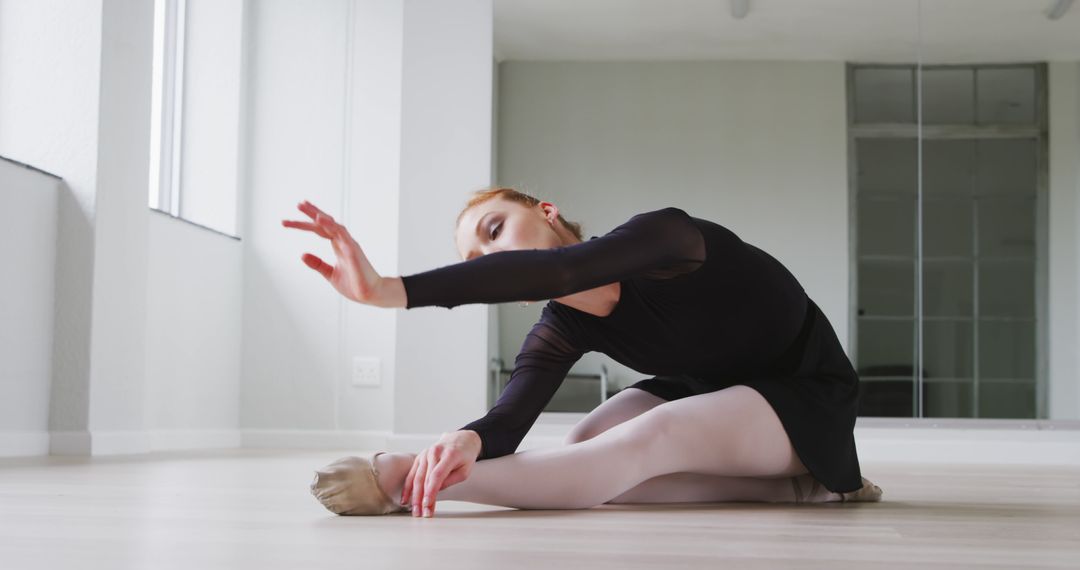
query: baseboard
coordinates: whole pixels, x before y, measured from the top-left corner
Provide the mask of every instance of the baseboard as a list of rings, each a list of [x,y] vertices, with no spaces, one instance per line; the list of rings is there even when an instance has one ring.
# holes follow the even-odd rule
[[[242,448],[298,449],[335,449],[339,450],[409,452],[415,453],[427,448],[439,440],[442,434],[395,434],[388,431],[372,430],[292,430],[270,429],[244,429],[242,433]],[[554,437],[529,433],[519,447],[519,450],[547,447],[562,445],[565,435]],[[548,433],[550,429],[540,429],[540,433]]]
[[[1074,423],[1037,424],[1003,423],[980,425],[970,422],[943,421],[910,423],[862,422],[854,430],[860,461],[864,463],[995,464],[1080,466],[1080,431]],[[228,429],[222,430],[84,431],[0,431],[0,457],[59,455],[99,456],[173,450],[245,448],[376,450],[418,452],[437,441],[441,434],[398,434],[377,430],[336,431],[332,430]],[[538,423],[523,440],[518,451],[562,446],[572,423]]]
[[[194,449],[219,449],[238,448],[242,447],[243,431],[238,429],[224,429],[214,430],[210,429],[188,430],[178,429],[176,430],[154,430],[147,432],[151,451],[183,450]]]
[[[211,430],[91,431],[63,431],[0,432],[0,457],[43,456],[47,455],[68,456],[94,456],[136,454],[158,451],[201,449],[240,448],[242,439],[240,430]]]
[[[96,430],[92,431],[51,431],[49,455],[92,456],[121,455],[146,453],[151,451],[149,434],[145,431],[129,430]]]
[[[48,433],[50,437],[48,454],[53,455],[62,455],[87,456],[91,455],[91,434],[87,431],[53,431]]]
[[[854,434],[861,463],[991,464],[1080,466],[1080,430],[1046,430],[944,428],[856,427]]]
[[[0,431],[0,457],[13,457],[45,455],[49,455],[50,435],[48,431]]]
[[[336,449],[381,450],[387,449],[387,440],[391,434],[387,431],[371,430],[313,430],[291,429],[240,429],[242,447],[247,448],[312,449]]]

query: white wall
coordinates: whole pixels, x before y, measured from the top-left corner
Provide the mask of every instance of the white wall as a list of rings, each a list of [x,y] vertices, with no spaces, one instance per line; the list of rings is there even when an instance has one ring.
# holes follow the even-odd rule
[[[460,261],[453,243],[454,220],[472,192],[490,185],[492,146],[493,8],[491,0],[447,2],[440,0],[410,0],[405,2],[402,95],[402,124],[399,252],[400,270],[403,276]],[[489,305],[471,304],[448,309],[435,306],[398,311],[394,434],[435,434],[456,429],[486,412]]]
[[[323,256],[330,252],[317,238],[281,227],[280,219],[299,217],[294,205],[305,197],[334,215],[340,215],[342,159],[343,105],[347,10],[345,1],[303,5],[284,1],[251,4],[249,131],[245,140],[249,147],[248,180],[244,243],[243,346],[240,421],[245,428],[333,428],[335,415],[333,406],[340,320],[337,295],[319,276],[302,265],[298,257],[305,250]]]
[[[150,49],[152,4],[130,0],[106,0],[102,2],[22,2],[7,0],[0,4],[0,128],[0,154],[57,174],[66,180],[59,204],[53,375],[50,403],[51,450],[57,453],[90,453],[92,444],[103,452],[144,450],[146,442],[135,433],[142,421],[141,393],[145,297],[145,239],[127,240],[146,233],[146,142],[148,138]],[[91,444],[91,431],[100,432],[101,438]]]
[[[498,182],[559,205],[567,220],[581,222],[585,238],[602,235],[637,212],[673,205],[728,227],[746,241],[766,250],[788,267],[831,320],[844,347],[848,341],[848,199],[844,63],[837,62],[730,62],[505,62],[500,65],[500,96]],[[500,305],[501,352],[504,363],[511,364],[529,326],[537,320],[541,306]],[[598,373],[600,361],[607,362],[615,382],[623,387],[644,376],[597,353],[589,353],[574,367],[573,372]]]
[[[243,262],[241,241],[218,232],[237,233],[237,197],[240,185],[241,100],[243,80],[244,0],[188,0],[186,13],[185,68],[183,107],[183,143],[181,157],[181,220],[155,211],[149,218],[148,233],[145,388],[145,425],[151,449],[235,447],[242,443],[239,428]]]
[[[320,237],[280,227],[281,218],[302,218],[295,203],[307,198],[346,225],[376,269],[385,276],[413,273],[457,261],[452,240],[452,220],[470,192],[489,183],[491,148],[492,7],[489,0],[449,3],[421,0],[358,0],[307,4],[264,2],[251,4],[251,58],[248,109],[247,201],[244,210],[243,375],[240,406],[245,445],[336,444],[385,446],[392,433],[401,437],[452,430],[485,411],[488,306],[479,305],[457,309],[387,310],[348,302],[298,259],[305,250],[334,261],[330,247]],[[381,386],[351,386],[351,361],[358,355],[381,359]]]
[[[86,430],[88,420],[91,302],[94,236],[93,226],[97,172],[102,0],[71,3],[64,0],[42,0],[38,1],[0,0],[0,154],[53,173],[65,179],[59,197],[56,265],[55,334],[49,424],[51,430]]]
[[[451,241],[452,223],[470,191],[488,185],[496,155],[499,181],[560,204],[569,219],[583,222],[586,235],[600,235],[641,210],[672,204],[725,225],[786,263],[825,311],[847,345],[847,195],[843,65],[839,63],[509,63],[492,70],[492,0],[332,0],[307,5],[280,0],[228,4],[232,18],[218,22],[228,55],[196,47],[192,59],[241,66],[240,41],[249,42],[247,78],[218,69],[189,85],[192,125],[186,143],[185,184],[203,197],[242,186],[242,242],[146,210],[146,180],[149,97],[150,3],[128,0],[0,2],[0,153],[58,174],[55,320],[11,319],[29,334],[17,348],[33,381],[16,380],[14,397],[4,397],[0,430],[38,431],[16,443],[43,453],[42,429],[51,430],[53,453],[107,453],[232,445],[273,443],[295,434],[357,434],[364,443],[415,448],[483,413],[493,306],[388,310],[347,303],[298,258],[306,250],[334,259],[319,238],[279,226],[301,199],[311,199],[347,224],[377,269],[387,275],[409,274],[458,261]],[[1051,64],[1051,417],[1076,417],[1080,411],[1078,336],[1080,181],[1075,160],[1080,143],[1080,64]],[[382,359],[382,386],[350,386],[351,358],[365,354]],[[499,311],[507,332],[536,321],[537,306]],[[521,339],[502,336],[503,359],[511,363]],[[250,37],[229,36],[250,6]],[[24,309],[43,313],[48,295],[38,291]],[[493,77],[502,86],[498,117],[492,117]],[[41,358],[51,335],[51,383]],[[599,354],[579,364],[594,372]],[[207,4],[193,2],[193,22]],[[624,370],[623,385],[641,376]]]
[[[57,234],[57,202],[62,182],[57,178],[0,158],[0,201],[4,206],[0,218],[0,259],[4,260],[4,275],[0,282],[0,456],[45,454],[48,450],[48,408],[52,369],[54,281]]]
[[[179,447],[236,445],[241,264],[238,242],[160,215],[151,221],[147,203],[152,21],[152,3],[133,0],[73,3],[0,1],[0,153],[62,176],[58,199],[55,247],[55,318],[19,318],[14,325],[31,333],[26,342],[38,342],[42,323],[53,331],[51,381],[36,373],[32,385],[21,385],[19,396],[3,400],[25,415],[3,415],[27,426],[39,426],[46,416],[40,410],[42,393],[48,393],[48,444],[16,449],[16,453],[93,454],[128,453]],[[222,120],[216,131],[190,135],[196,145],[202,139],[237,140],[237,121]],[[235,159],[232,171],[217,171],[216,183],[235,185]],[[195,97],[192,109],[198,117],[202,106]],[[0,453],[15,448],[2,440]],[[42,308],[32,299],[27,308]]]
[[[155,449],[239,446],[239,391],[241,339],[242,249],[240,241],[160,213],[153,213],[149,220],[147,247],[151,253],[147,266],[145,428],[150,434],[150,448]]]
[[[397,272],[398,193],[400,119],[402,6],[400,0],[329,1],[314,5],[282,1],[252,3],[247,128],[246,201],[244,211],[243,376],[240,407],[246,445],[279,444],[282,434],[294,430],[390,430],[393,411],[393,381],[395,374],[395,312],[346,302],[323,278],[300,262],[302,252],[313,252],[332,263],[335,258],[327,242],[315,235],[281,227],[279,220],[304,218],[295,205],[306,198],[347,226],[377,270],[390,276]],[[357,388],[350,385],[352,356],[372,355],[382,359],[382,386]]]

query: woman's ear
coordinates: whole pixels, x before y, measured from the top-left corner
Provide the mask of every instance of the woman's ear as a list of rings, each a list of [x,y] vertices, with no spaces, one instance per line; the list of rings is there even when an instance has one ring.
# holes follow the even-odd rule
[[[552,203],[548,202],[540,202],[540,208],[544,211],[545,217],[548,220],[549,224],[553,224],[557,221],[559,213],[557,206]]]

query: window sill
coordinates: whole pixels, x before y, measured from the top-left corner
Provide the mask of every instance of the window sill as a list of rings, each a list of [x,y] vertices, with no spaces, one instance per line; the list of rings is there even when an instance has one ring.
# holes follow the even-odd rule
[[[181,217],[175,216],[167,212],[151,207],[150,211],[172,219],[174,219],[202,229],[236,241],[241,241],[240,236],[230,234],[186,219]]]

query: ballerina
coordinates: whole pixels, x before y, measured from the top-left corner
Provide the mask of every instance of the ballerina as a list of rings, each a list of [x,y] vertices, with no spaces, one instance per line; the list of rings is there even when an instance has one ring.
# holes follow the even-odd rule
[[[879,501],[881,489],[861,476],[853,435],[860,381],[826,317],[781,262],[719,224],[671,207],[639,213],[604,235],[584,241],[579,225],[565,220],[556,205],[506,187],[476,192],[455,220],[455,242],[462,262],[407,276],[381,277],[344,226],[306,200],[297,206],[311,221],[283,220],[283,226],[312,232],[332,242],[336,266],[306,252],[301,260],[350,300],[384,308],[453,307],[463,304],[550,299],[521,346],[509,382],[490,411],[417,454],[384,452],[343,458],[317,471],[310,490],[325,507],[338,514],[384,514],[411,510],[414,516],[433,516],[437,498],[528,509],[577,509],[608,503],[651,503],[747,501],[786,502]],[[572,366],[587,351],[599,351],[640,372],[654,375],[616,393],[574,426],[562,447],[514,452]]]

